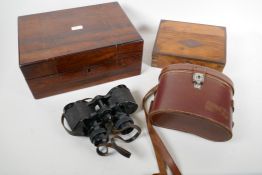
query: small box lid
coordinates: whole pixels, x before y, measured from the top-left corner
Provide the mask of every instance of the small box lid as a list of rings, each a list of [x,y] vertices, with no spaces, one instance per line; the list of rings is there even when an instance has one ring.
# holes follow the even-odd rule
[[[142,39],[125,14],[117,2],[109,3],[57,11],[37,14],[24,16],[20,16],[18,19],[19,55],[19,64],[26,78],[31,79],[67,71],[79,69],[79,68],[96,64],[111,56],[113,57],[117,55],[117,46],[126,43],[141,41]]]
[[[165,55],[174,56],[205,61],[210,62],[222,64],[224,65],[226,61],[226,28],[224,27],[207,25],[173,21],[166,20],[162,20],[160,24],[155,44],[154,46],[153,55]]]

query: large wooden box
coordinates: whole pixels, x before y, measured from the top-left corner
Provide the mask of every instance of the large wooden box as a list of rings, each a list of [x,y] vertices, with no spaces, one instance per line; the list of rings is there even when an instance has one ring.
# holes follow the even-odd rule
[[[40,98],[106,82],[140,74],[143,48],[143,40],[117,2],[109,3],[91,6],[38,14],[18,17],[18,24],[19,46],[19,64],[25,78],[35,98]]]
[[[154,47],[152,57],[152,66],[163,68],[170,64],[183,63],[189,63],[196,64],[212,68],[217,70],[222,71],[225,65],[226,61],[226,31],[225,27],[207,25],[181,22],[162,20],[160,24]]]

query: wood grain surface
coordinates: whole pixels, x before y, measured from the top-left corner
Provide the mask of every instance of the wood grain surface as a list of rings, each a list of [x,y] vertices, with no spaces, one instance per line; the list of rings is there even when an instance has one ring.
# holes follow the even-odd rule
[[[57,11],[37,14],[18,17],[19,65],[35,98],[40,98],[80,88],[98,84],[117,79],[140,74],[143,48],[143,40],[129,20],[120,6],[117,2],[103,4]],[[78,31],[73,29],[78,27]]]
[[[188,63],[197,64],[213,68],[222,71],[225,65],[226,61],[226,31],[225,27],[213,26],[209,25],[180,22],[174,21],[162,20],[160,24],[154,47],[152,57],[152,66],[164,68],[170,64],[181,63]]]

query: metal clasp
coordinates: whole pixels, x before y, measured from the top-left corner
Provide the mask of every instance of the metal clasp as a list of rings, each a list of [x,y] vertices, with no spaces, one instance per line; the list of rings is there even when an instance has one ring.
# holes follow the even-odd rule
[[[194,72],[193,77],[194,88],[201,89],[202,86],[204,82],[205,77],[203,73],[195,73]]]

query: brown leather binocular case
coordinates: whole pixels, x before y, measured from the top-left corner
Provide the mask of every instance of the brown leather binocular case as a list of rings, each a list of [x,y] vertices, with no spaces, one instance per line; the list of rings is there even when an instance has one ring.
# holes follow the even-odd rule
[[[145,96],[143,100],[143,106],[146,116],[147,126],[155,152],[160,172],[159,174],[163,175],[166,174],[166,164],[174,175],[181,174],[171,156],[155,130],[154,130],[153,125],[170,129],[173,129],[182,131],[197,135],[206,139],[219,142],[231,139],[232,135],[232,128],[233,124],[232,119],[232,114],[234,110],[233,103],[233,97],[234,91],[232,81],[222,73],[206,67],[190,64],[173,64],[163,69],[159,77],[159,84],[150,90]],[[154,94],[154,100],[151,102],[149,112],[147,112],[145,105],[148,98]]]

